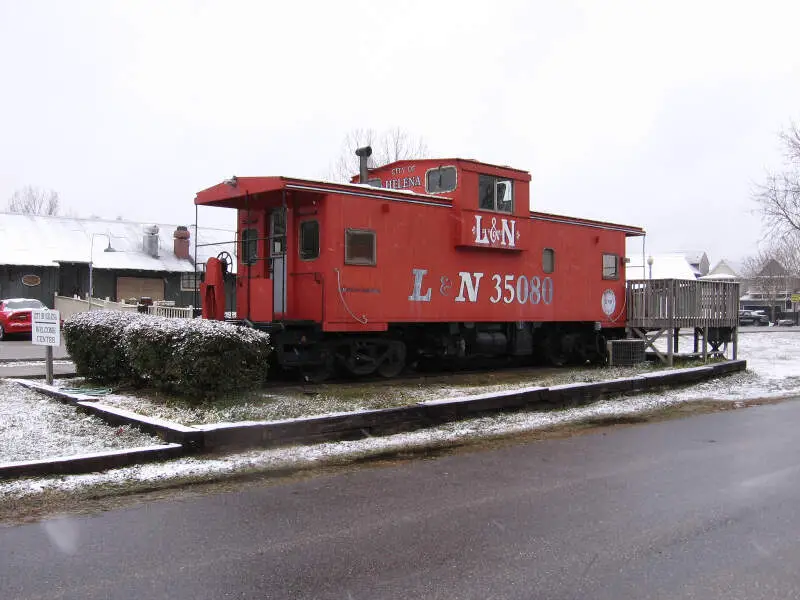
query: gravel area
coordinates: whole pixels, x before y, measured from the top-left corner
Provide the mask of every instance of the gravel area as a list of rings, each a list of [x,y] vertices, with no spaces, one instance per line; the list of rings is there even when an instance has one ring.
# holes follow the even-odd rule
[[[13,382],[0,380],[0,463],[33,460],[152,445],[161,443],[159,438],[143,434],[137,429],[129,427],[111,427],[97,418],[77,411],[74,406],[63,404],[56,400],[42,395]]]

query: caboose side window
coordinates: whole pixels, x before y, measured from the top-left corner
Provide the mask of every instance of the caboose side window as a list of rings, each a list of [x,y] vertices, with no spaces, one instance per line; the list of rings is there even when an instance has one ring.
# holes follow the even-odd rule
[[[445,193],[455,190],[457,186],[457,171],[455,166],[445,166],[431,169],[426,172],[426,193]]]
[[[479,209],[508,213],[513,213],[513,181],[492,176],[484,175],[479,175]]]
[[[602,273],[603,279],[619,279],[619,257],[614,254],[603,254],[602,259]]]
[[[243,264],[250,265],[254,264],[257,260],[258,231],[254,228],[242,230],[241,241],[241,260]]]
[[[313,260],[318,258],[320,249],[319,224],[315,219],[309,221],[305,221],[300,224],[299,247],[300,258],[303,260]]]
[[[543,272],[548,274],[554,272],[555,266],[555,253],[554,249],[550,248],[544,248],[542,258],[542,266]]]
[[[374,231],[370,230],[346,229],[345,234],[345,264],[356,265],[369,265],[371,266],[376,264],[376,236]]]

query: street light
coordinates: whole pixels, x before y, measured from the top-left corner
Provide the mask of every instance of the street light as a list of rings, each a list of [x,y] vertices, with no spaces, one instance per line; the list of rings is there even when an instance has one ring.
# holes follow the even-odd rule
[[[89,303],[88,310],[92,311],[93,285],[93,241],[96,236],[101,236],[106,237],[108,241],[108,245],[104,252],[117,252],[111,245],[111,238],[110,234],[94,233],[91,235],[90,250],[89,275]]]
[[[654,260],[652,256],[648,256],[647,262],[649,269],[649,279],[652,279],[652,268]]]

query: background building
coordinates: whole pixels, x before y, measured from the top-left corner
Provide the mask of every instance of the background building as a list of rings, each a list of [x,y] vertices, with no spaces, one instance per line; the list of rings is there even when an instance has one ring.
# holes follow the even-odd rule
[[[89,295],[89,266],[92,262],[93,297],[120,301],[144,297],[175,302],[175,306],[198,306],[200,274],[208,257],[227,251],[231,256],[235,256],[235,231],[222,229],[185,227],[167,224],[141,223],[127,221],[44,216],[0,212],[0,297],[22,297],[37,298],[52,308],[55,295],[85,298]],[[234,281],[232,276],[227,296],[227,306],[235,307]],[[195,267],[195,242],[197,247],[198,262]]]

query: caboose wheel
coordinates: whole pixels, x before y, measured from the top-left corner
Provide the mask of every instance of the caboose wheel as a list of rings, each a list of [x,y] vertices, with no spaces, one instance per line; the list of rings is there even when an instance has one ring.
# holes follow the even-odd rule
[[[564,338],[552,332],[545,340],[545,345],[544,350],[547,361],[553,366],[560,367],[564,366],[568,361],[568,355],[564,347]]]
[[[378,368],[378,373],[385,378],[393,378],[400,374],[405,366],[406,354],[406,348],[404,342],[395,341],[390,342],[383,360]]]
[[[377,346],[374,341],[361,340],[357,341],[351,341],[349,345],[345,350],[346,353],[343,358],[342,363],[344,367],[351,375],[358,376],[365,376],[373,374],[376,371],[378,364],[376,359],[377,355]]]
[[[300,370],[304,381],[308,383],[321,383],[329,378],[335,371],[335,363],[333,354],[324,349],[321,353],[321,361],[317,364],[305,366]]]

